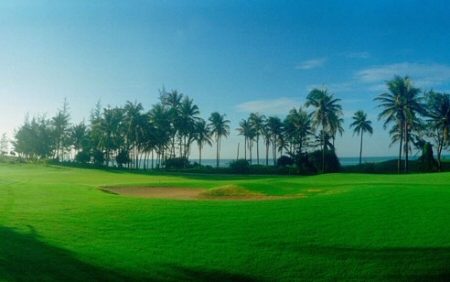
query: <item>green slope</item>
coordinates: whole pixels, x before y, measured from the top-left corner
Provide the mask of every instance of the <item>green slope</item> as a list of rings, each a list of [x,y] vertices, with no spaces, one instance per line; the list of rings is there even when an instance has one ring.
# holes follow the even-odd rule
[[[306,177],[251,177],[184,175],[150,175],[55,167],[2,165],[0,169],[0,281],[428,281],[446,281],[450,279],[450,174],[384,175],[338,174]],[[306,198],[260,201],[197,201],[133,198],[104,193],[96,188],[111,185],[146,185],[191,187],[208,189],[232,185],[268,195],[283,195],[304,194]]]

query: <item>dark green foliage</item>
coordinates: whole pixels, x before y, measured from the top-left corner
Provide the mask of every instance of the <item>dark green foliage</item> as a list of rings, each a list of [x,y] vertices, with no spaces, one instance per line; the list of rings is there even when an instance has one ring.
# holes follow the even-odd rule
[[[241,160],[232,161],[229,163],[229,167],[231,171],[231,172],[236,173],[242,174],[251,172],[250,171],[250,165],[249,161],[244,159],[239,159]]]
[[[420,171],[423,172],[434,172],[438,170],[438,164],[434,157],[431,143],[427,142],[426,142],[423,148],[422,156],[419,158],[420,166]]]
[[[398,164],[396,160],[393,159],[388,161],[372,163],[366,163],[359,165],[341,166],[341,172],[346,173],[362,173],[385,174],[392,174],[397,173],[396,169]],[[433,170],[426,171],[426,167],[424,167],[424,163],[419,159],[419,160],[410,161],[410,173],[414,173],[431,172],[437,171],[437,167],[433,166]],[[442,164],[442,171],[450,171],[450,162],[445,162],[445,160]],[[404,165],[404,161],[403,159],[399,165]]]
[[[219,174],[238,173],[261,174],[295,174],[306,175],[340,171],[340,164],[333,150],[336,136],[343,133],[342,107],[339,100],[323,88],[311,90],[304,106],[314,108],[309,114],[304,107],[291,110],[284,121],[277,117],[269,117],[256,113],[240,123],[239,134],[244,136],[244,159],[249,149],[250,164],[254,158],[252,150],[256,142],[256,166],[236,163],[229,167],[219,167],[222,136],[226,137],[230,134],[229,120],[225,120],[225,114],[212,113],[208,123],[199,117],[199,109],[190,98],[174,90],[170,93],[162,90],[159,103],[146,113],[141,103],[128,101],[124,107],[104,108],[98,102],[91,114],[89,124],[84,122],[74,125],[70,123],[69,109],[66,101],[54,117],[49,119],[44,116],[26,118],[24,124],[17,129],[11,142],[18,157],[29,162],[50,164],[54,161],[64,163],[69,162],[107,167],[116,163],[121,168],[128,163],[128,168],[140,169],[140,159],[152,158],[152,169],[166,166],[171,171]],[[413,87],[409,77],[396,77],[387,83],[389,93],[384,93],[375,99],[383,110],[378,117],[385,120],[385,125],[392,124],[391,134],[393,143],[400,142],[397,166],[391,168],[399,172],[402,164],[405,172],[418,172],[449,171],[449,164],[440,160],[441,152],[448,148],[449,125],[448,118],[449,94],[430,91],[425,93],[428,111],[423,110],[421,89]],[[413,162],[414,167],[409,166],[410,145],[416,137],[425,138],[433,144],[437,157],[438,167],[431,153],[425,152],[420,162]],[[356,112],[350,127],[354,127],[354,132],[361,135],[361,149],[363,132],[372,133],[371,122],[366,120],[367,115],[361,110]],[[213,135],[216,145],[216,168],[201,166],[203,145],[212,145]],[[347,170],[370,173],[390,173],[391,163],[382,165],[374,164],[362,164]],[[191,146],[195,140],[199,148],[199,166],[192,167],[189,162]],[[260,166],[259,145],[260,138],[264,138],[266,166]],[[2,138],[0,155],[7,151],[7,140]],[[319,149],[323,151],[320,160],[318,151],[308,155],[311,150]],[[428,117],[426,128],[420,117]],[[287,155],[277,159],[277,152],[283,152]],[[275,161],[269,165],[270,150]]]
[[[105,160],[105,155],[102,151],[98,150],[95,150],[93,154],[94,159],[94,163],[97,165],[103,165]]]
[[[80,151],[79,154],[78,152],[75,158],[75,161],[79,163],[83,163],[84,164],[89,162],[91,157],[89,153],[84,151]]]
[[[277,163],[278,166],[284,166],[282,167],[290,166],[294,165],[294,160],[291,158],[287,156],[280,156],[282,157],[278,158]]]
[[[323,170],[326,173],[330,173],[339,172],[341,168],[339,160],[334,150],[329,150],[325,151],[325,160],[324,164],[325,166]],[[322,170],[322,151],[318,150],[310,154],[308,159],[310,163],[314,168],[317,172],[323,171]]]
[[[184,157],[180,157],[176,158],[166,159],[165,165],[167,169],[175,169],[188,168],[190,165],[188,158]]]
[[[116,157],[116,161],[120,169],[121,168],[122,168],[124,164],[126,164],[130,163],[131,160],[129,156],[129,152],[125,150],[121,151],[120,151]]]
[[[307,153],[299,153],[294,156],[294,161],[296,165],[298,168],[300,174],[312,174],[316,173],[316,171],[313,165],[310,163],[309,158],[309,154]]]
[[[50,125],[50,121],[44,117],[37,118],[33,118],[30,120],[27,118],[24,124],[16,131],[15,136],[16,140],[12,142],[14,146],[16,152],[20,155],[25,157],[35,162],[42,158],[47,158],[51,156],[54,148],[54,143],[52,137],[52,130]]]

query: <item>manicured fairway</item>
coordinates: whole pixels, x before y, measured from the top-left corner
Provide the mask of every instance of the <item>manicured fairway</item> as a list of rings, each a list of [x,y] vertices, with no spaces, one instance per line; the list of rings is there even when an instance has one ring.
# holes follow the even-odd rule
[[[0,281],[450,281],[450,174],[392,175],[335,174],[305,177],[268,177],[181,175],[150,175],[57,167],[2,165],[0,169]],[[182,200],[129,197],[102,192],[97,188],[107,186],[159,186],[214,189],[228,185],[239,187],[249,192],[277,196],[302,194],[303,198],[257,201]]]

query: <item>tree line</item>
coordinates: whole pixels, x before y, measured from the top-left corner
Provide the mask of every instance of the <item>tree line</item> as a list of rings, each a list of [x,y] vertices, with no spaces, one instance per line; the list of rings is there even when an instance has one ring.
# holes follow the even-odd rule
[[[199,148],[199,160],[201,164],[201,153],[204,145],[212,145],[213,139],[217,145],[217,159],[220,160],[220,140],[229,134],[229,120],[225,120],[225,115],[217,112],[212,113],[207,122],[199,116],[200,112],[198,107],[192,99],[175,90],[167,93],[164,89],[160,91],[159,102],[146,113],[141,103],[127,101],[123,107],[112,107],[102,108],[99,101],[96,106],[91,112],[88,124],[84,121],[78,124],[70,125],[69,105],[65,100],[63,106],[54,117],[39,116],[30,118],[26,117],[25,122],[15,132],[15,139],[12,143],[15,151],[19,156],[35,161],[43,159],[51,159],[61,161],[72,159],[77,162],[109,166],[114,165],[139,168],[143,159],[152,159],[152,165],[161,167],[167,159],[190,157],[191,145],[195,142]]]
[[[22,157],[36,161],[42,159],[66,160],[70,159],[82,163],[92,163],[108,166],[112,165],[141,168],[143,160],[151,159],[151,167],[161,167],[170,160],[177,159],[189,160],[192,146],[196,145],[199,151],[198,162],[201,166],[203,146],[211,146],[215,143],[217,168],[220,162],[221,140],[230,134],[230,121],[226,119],[226,115],[214,111],[207,120],[201,119],[199,108],[190,97],[175,90],[168,92],[163,88],[159,94],[159,102],[146,112],[141,103],[127,101],[123,107],[112,107],[102,108],[99,102],[92,111],[88,123],[70,124],[69,104],[65,100],[63,106],[52,119],[42,116],[29,118],[16,130],[13,143],[15,151]],[[242,119],[236,129],[239,135],[244,138],[244,159],[252,163],[269,165],[269,158],[273,159],[273,165],[277,165],[278,156],[284,156],[284,160],[301,167],[310,165],[312,156],[321,160],[316,167],[318,172],[329,172],[327,165],[333,158],[337,159],[334,146],[336,138],[344,133],[344,122],[341,101],[325,89],[315,88],[307,95],[305,104],[299,108],[293,108],[283,120],[276,116],[267,116],[257,113],[251,113],[247,119]],[[415,149],[431,151],[433,145],[437,150],[437,169],[441,170],[441,154],[444,149],[449,148],[450,106],[450,95],[431,90],[423,92],[412,83],[409,77],[396,76],[391,80],[386,82],[387,92],[381,94],[374,99],[378,103],[376,108],[382,109],[377,118],[384,121],[384,128],[389,130],[391,145],[399,143],[398,170],[400,174],[402,159],[404,159],[404,173],[409,171],[408,161],[411,151]],[[364,133],[373,134],[372,123],[362,109],[354,113],[350,127],[360,138],[360,148],[359,153],[361,165]],[[261,162],[260,143],[265,147],[265,161]],[[253,149],[256,144],[256,160],[254,160]]]

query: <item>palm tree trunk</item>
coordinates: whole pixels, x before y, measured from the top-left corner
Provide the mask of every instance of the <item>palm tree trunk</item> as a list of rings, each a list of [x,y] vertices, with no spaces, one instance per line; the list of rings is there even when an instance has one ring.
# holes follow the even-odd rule
[[[220,139],[218,136],[216,139],[216,150],[217,148],[216,157],[216,167],[219,168],[220,158],[219,150],[220,148]]]
[[[403,127],[402,123],[400,121],[400,127],[399,125],[400,131],[400,146],[399,150],[398,165],[397,164],[398,168],[398,174],[402,173],[401,172],[401,161],[403,146],[402,148],[403,142],[403,131],[402,127]]]
[[[360,148],[359,164],[360,166],[362,163],[362,153],[363,137],[363,132],[361,132]]]
[[[408,173],[409,173],[409,164],[408,159],[409,153],[409,149],[408,145],[409,143],[408,136],[409,138],[408,125],[408,121],[406,121],[405,124],[405,171],[403,172]]]
[[[199,149],[199,164],[201,167],[202,153],[201,155],[202,147],[200,144]]]
[[[276,137],[274,134],[274,140],[272,144],[273,161],[274,166],[276,166],[276,153],[277,149],[276,147],[277,143],[276,142]]]
[[[244,157],[246,161],[247,159],[247,138],[244,138]]]
[[[250,164],[252,164],[252,147],[253,145],[251,139],[249,145],[250,160]]]
[[[443,142],[444,140],[441,141],[440,137],[438,140],[437,156],[438,166],[439,172],[442,172],[441,157],[442,150],[443,146]]]
[[[255,136],[257,137],[256,141],[257,145],[257,163],[259,166],[259,135]]]
[[[322,139],[322,174],[326,173],[325,172],[325,128],[323,128],[322,133],[323,134]]]

